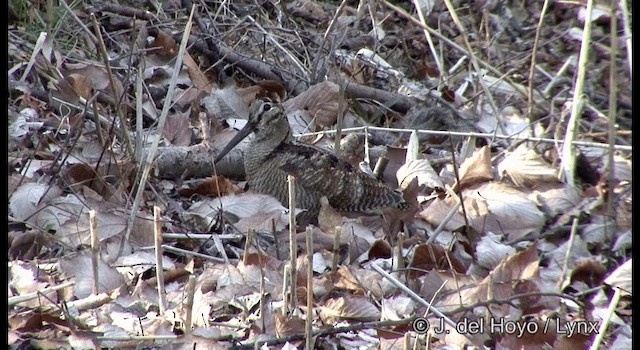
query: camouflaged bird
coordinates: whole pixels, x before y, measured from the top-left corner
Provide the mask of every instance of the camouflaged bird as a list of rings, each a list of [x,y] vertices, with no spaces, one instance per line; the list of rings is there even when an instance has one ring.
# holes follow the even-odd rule
[[[296,179],[296,207],[307,210],[296,216],[298,223],[308,222],[317,218],[320,208],[320,197],[326,196],[331,206],[338,211],[349,212],[362,212],[389,207],[407,208],[408,204],[403,199],[401,193],[326,150],[297,142],[292,137],[290,125],[281,106],[267,98],[255,100],[251,105],[248,122],[216,157],[215,162],[219,161],[243,139],[253,132],[255,136],[249,142],[244,151],[244,162],[246,177],[251,189],[259,193],[268,194],[275,197],[286,207],[288,206],[288,190],[287,175],[293,175]]]

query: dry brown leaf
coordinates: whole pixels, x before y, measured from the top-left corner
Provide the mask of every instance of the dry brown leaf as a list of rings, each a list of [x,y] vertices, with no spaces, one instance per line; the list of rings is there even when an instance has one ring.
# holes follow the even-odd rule
[[[327,15],[325,11],[321,5],[314,1],[310,0],[298,0],[287,5],[288,10],[292,16],[297,16],[313,22],[320,22],[327,19]]]
[[[437,304],[442,312],[453,309],[463,305],[472,305],[478,302],[494,299],[501,300],[508,298],[516,294],[513,288],[514,283],[520,280],[531,280],[535,282],[539,279],[539,260],[537,250],[537,245],[533,244],[528,248],[523,251],[508,257],[492,270],[477,286],[468,288],[462,288],[455,292],[446,296],[440,301]],[[504,308],[500,309],[497,307],[492,311],[496,317],[518,316],[509,313],[516,311],[512,308]]]
[[[339,113],[340,99],[344,112],[348,106],[343,96],[340,95],[340,90],[338,85],[329,81],[324,82],[311,86],[308,90],[301,94],[284,102],[283,106],[287,114],[297,110],[307,110],[311,116],[319,126],[332,126],[336,121]]]
[[[245,87],[237,88],[237,93],[244,98],[243,99],[247,105],[249,105],[258,98],[267,97],[274,101],[280,103],[286,99],[287,93],[286,89],[280,82],[273,80],[264,80],[256,83],[257,84]]]
[[[388,241],[384,240],[378,240],[373,244],[372,244],[368,252],[368,259],[373,260],[379,258],[391,258],[392,254],[392,248]]]
[[[64,79],[60,80],[58,86],[59,90],[62,94],[63,98],[68,98],[66,101],[73,103],[77,103],[80,97],[84,98],[85,100],[89,100],[92,95],[92,89],[89,80],[83,75],[75,73],[72,73],[67,75]]]
[[[40,230],[29,230],[25,232],[10,231],[8,235],[8,243],[9,247],[8,254],[11,258],[24,260],[26,261],[31,260],[40,254],[42,247],[50,247],[54,241],[52,237],[47,233]]]
[[[197,194],[198,195],[210,197],[218,197],[226,195],[237,194],[242,193],[242,189],[223,176],[213,176],[208,178],[207,178],[201,183],[193,188],[189,188],[177,189],[180,195],[189,197]]]
[[[113,103],[119,100],[125,91],[121,81],[114,74],[113,79],[115,92],[116,96],[114,98],[109,74],[106,68],[97,64],[90,64],[78,63],[76,64],[66,64],[66,70],[62,73],[66,76],[74,76],[77,81],[79,82],[75,83],[78,87],[80,93],[85,93],[86,89],[85,84],[88,84],[94,91],[98,91],[111,97]],[[128,99],[125,95],[123,101],[127,101]],[[83,79],[79,78],[80,76],[85,78]]]
[[[205,92],[211,90],[211,84],[205,74],[201,71],[199,66],[193,59],[189,53],[185,51],[183,59],[183,63],[187,68],[189,76],[193,84],[193,87],[199,91]]]
[[[150,46],[150,54],[154,54],[168,58],[172,58],[176,55],[178,51],[178,47],[176,41],[168,34],[163,31],[159,30],[157,35],[154,39],[153,43]]]
[[[334,235],[336,231],[336,227],[342,227],[344,220],[343,216],[330,206],[326,197],[322,196],[320,200],[321,206],[318,216],[318,224],[321,230],[325,233]]]
[[[162,134],[173,146],[189,146],[192,142],[192,132],[190,126],[189,115],[189,111],[183,113],[178,112],[169,114],[167,117],[166,122],[162,130]]]
[[[41,184],[33,183],[24,183],[14,191],[9,200],[9,208],[14,218],[21,221],[37,222],[37,218],[42,215],[41,210],[47,206],[48,202],[55,199],[62,194],[62,189],[55,185],[56,184],[49,185],[45,183]],[[40,225],[37,227],[45,227],[45,225]]]
[[[280,311],[275,313],[276,319],[276,335],[279,337],[285,337],[294,335],[299,334],[305,334],[305,320],[299,317],[291,315],[287,316],[282,315]]]
[[[419,277],[432,270],[452,270],[460,273],[464,273],[466,269],[463,263],[458,260],[454,255],[439,244],[423,244],[416,246],[408,266],[409,270],[409,278],[414,279]]]
[[[475,151],[469,158],[465,159],[461,165],[460,164],[459,175],[460,181],[458,185],[453,188],[464,189],[473,185],[493,180],[493,173],[491,163],[491,158],[490,149],[488,146],[484,146],[480,149]]]
[[[362,285],[361,285],[351,269],[347,266],[341,265],[336,272],[332,277],[333,283],[336,288],[348,291],[355,293],[363,293],[364,291]],[[360,271],[355,269],[356,273]]]
[[[329,299],[320,309],[320,315],[324,320],[347,319],[362,321],[372,321],[380,319],[380,312],[376,306],[367,299],[369,298],[348,295],[343,297]],[[330,325],[335,322],[329,322]]]
[[[435,227],[437,227],[442,222],[449,212],[456,204],[457,200],[453,197],[446,197],[442,199],[437,197],[426,207],[419,214],[425,221]],[[444,229],[450,231],[454,231],[464,226],[465,222],[461,210],[458,210],[453,216],[445,225]]]
[[[81,331],[71,331],[71,334],[69,336],[69,345],[73,347],[74,349],[78,348],[85,349],[100,349],[99,343],[96,337],[102,333],[100,333]]]
[[[436,301],[451,293],[456,294],[461,290],[472,288],[474,288],[478,285],[479,281],[476,277],[470,275],[458,273],[452,270],[441,271],[431,270],[424,276],[420,278],[422,283],[420,291],[420,295],[426,300],[430,300],[436,296]]]
[[[584,283],[591,288],[597,287],[601,285],[607,273],[605,266],[597,260],[592,258],[593,259],[583,260],[579,261],[576,266],[571,272],[571,276],[570,280],[572,282],[579,281]]]
[[[497,165],[499,176],[508,178],[518,187],[533,187],[542,183],[560,183],[557,176],[558,170],[545,161],[534,149],[530,149],[523,145],[506,155],[506,157]]]

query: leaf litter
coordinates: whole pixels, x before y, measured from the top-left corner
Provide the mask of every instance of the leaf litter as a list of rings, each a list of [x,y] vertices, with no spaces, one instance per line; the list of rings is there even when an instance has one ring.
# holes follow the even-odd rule
[[[631,254],[632,236],[631,67],[623,34],[629,27],[628,9],[617,9],[615,21],[608,6],[599,3],[589,17],[581,3],[555,2],[544,16],[539,2],[521,4],[421,2],[419,17],[413,4],[368,3],[358,7],[306,0],[286,2],[209,2],[207,7],[196,6],[187,50],[174,82],[175,60],[191,6],[189,1],[150,5],[94,3],[22,6],[9,3],[9,208],[9,346],[101,348],[249,348],[300,349],[309,346],[310,330],[316,347],[400,349],[404,344],[438,349],[485,348],[510,349],[624,347],[631,342]],[[249,103],[264,95],[283,103],[295,136],[318,147],[334,148],[336,123],[342,119],[342,157],[403,191],[411,210],[342,214],[324,203],[316,226],[290,231],[287,204],[255,192],[243,181],[242,144],[218,165],[211,160],[247,119]],[[575,185],[562,178],[560,170],[576,71],[586,17],[590,19],[594,42],[580,127]],[[152,141],[159,140],[158,161],[146,183],[139,183]],[[370,265],[382,266],[415,294],[409,293],[375,271]],[[163,270],[158,273],[154,242],[163,234]],[[611,69],[615,74],[615,107],[609,103]],[[426,339],[417,327],[423,317],[431,324]],[[156,128],[165,104],[170,106],[163,129]],[[297,252],[295,273],[291,275],[291,246]],[[171,83],[176,85],[174,101],[165,100]],[[612,45],[612,24],[616,24],[617,52]],[[533,62],[531,57],[536,31],[540,35]],[[313,238],[312,251],[306,251],[306,239]],[[163,299],[158,295],[158,281],[163,281]],[[90,210],[96,213],[95,226],[89,219]]]

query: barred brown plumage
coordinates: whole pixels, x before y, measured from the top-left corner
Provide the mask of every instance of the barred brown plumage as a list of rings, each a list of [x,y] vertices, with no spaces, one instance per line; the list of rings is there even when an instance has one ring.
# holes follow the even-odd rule
[[[238,143],[252,132],[254,136],[244,151],[244,162],[246,177],[251,189],[257,192],[271,195],[278,199],[283,205],[288,206],[288,194],[287,175],[296,176],[296,207],[307,210],[297,216],[298,221],[305,222],[317,217],[320,207],[320,197],[326,196],[330,205],[338,211],[351,212],[360,212],[394,206],[405,209],[408,205],[403,199],[401,193],[326,150],[298,142],[293,139],[290,126],[282,107],[267,98],[258,99],[251,105],[248,122],[216,157],[216,162],[223,158]]]

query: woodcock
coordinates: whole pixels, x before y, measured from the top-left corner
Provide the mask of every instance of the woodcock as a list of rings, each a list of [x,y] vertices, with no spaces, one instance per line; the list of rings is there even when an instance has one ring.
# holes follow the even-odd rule
[[[393,206],[401,208],[408,206],[399,192],[328,151],[294,141],[289,123],[282,107],[267,98],[255,100],[250,109],[249,119],[245,127],[241,129],[217,156],[215,162],[220,160],[243,139],[253,132],[254,136],[244,151],[244,162],[246,177],[251,189],[259,193],[268,194],[279,200],[284,206],[288,206],[288,190],[287,175],[293,175],[296,179],[296,207],[307,210],[297,215],[298,223],[308,222],[317,217],[320,207],[320,197],[326,196],[330,205],[336,210],[346,212],[361,212]]]

